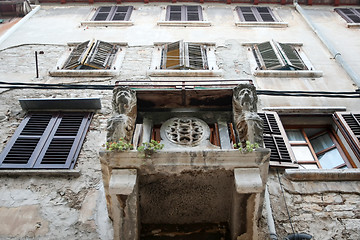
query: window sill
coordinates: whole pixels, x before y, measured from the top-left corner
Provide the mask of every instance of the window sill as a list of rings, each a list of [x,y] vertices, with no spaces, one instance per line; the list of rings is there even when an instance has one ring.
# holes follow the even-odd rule
[[[130,26],[134,25],[134,22],[132,21],[82,21],[81,24],[81,26],[98,27],[105,27],[110,26],[117,27],[126,26]]]
[[[119,75],[120,71],[121,70],[52,70],[54,71],[49,71],[50,76],[55,77],[102,77],[115,76]]]
[[[288,23],[284,22],[235,22],[235,25],[238,27],[266,27],[279,28],[283,28],[288,27]]]
[[[317,71],[303,70],[297,71],[277,70],[257,70],[255,71],[254,72],[254,76],[261,77],[275,77],[294,78],[306,78],[304,77],[311,78],[318,78],[323,76],[323,72],[321,71]]]
[[[350,28],[360,28],[360,23],[347,23],[347,27]]]
[[[159,77],[206,77],[218,76],[222,76],[222,71],[220,70],[150,70],[152,71],[148,71],[147,74],[148,76]]]
[[[193,27],[207,27],[211,26],[211,23],[208,21],[160,21],[156,23],[160,26],[176,26]]]
[[[358,169],[304,169],[306,170],[300,169],[286,169],[285,172],[285,177],[290,180],[293,181],[359,181],[360,179],[360,170]]]
[[[1,170],[0,171],[0,176],[14,177],[25,176],[31,176],[52,177],[80,177],[81,173],[80,174],[80,170],[71,170],[65,169],[57,170],[31,169],[24,170],[10,169],[3,169]]]

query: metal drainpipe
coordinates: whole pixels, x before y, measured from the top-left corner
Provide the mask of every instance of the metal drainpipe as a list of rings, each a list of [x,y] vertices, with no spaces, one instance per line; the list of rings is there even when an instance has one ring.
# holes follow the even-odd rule
[[[357,86],[360,87],[360,78],[358,74],[353,71],[353,70],[346,62],[342,57],[340,51],[339,53],[336,49],[321,32],[314,24],[303,9],[297,2],[298,1],[294,0],[294,5],[296,9],[304,19],[309,26],[311,28],[321,41],[327,48],[334,58],[347,73]]]
[[[269,230],[270,239],[273,240],[278,240],[278,235],[277,237],[275,226],[271,207],[269,194],[267,186],[266,185],[265,192],[264,200],[265,204],[265,207],[267,215],[267,222]]]

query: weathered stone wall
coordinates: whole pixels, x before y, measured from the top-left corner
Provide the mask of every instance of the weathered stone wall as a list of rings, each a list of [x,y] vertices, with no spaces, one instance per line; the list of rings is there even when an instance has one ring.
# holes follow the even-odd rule
[[[23,90],[11,90],[0,93],[0,101],[7,104],[0,104],[0,145],[2,149],[10,138],[25,114],[21,109],[17,99],[22,98],[50,98],[55,96],[59,98],[80,97],[101,97],[103,106],[102,110],[95,114],[92,121],[76,165],[75,170],[80,172],[79,177],[68,172],[56,173],[40,174],[31,170],[16,174],[17,170],[0,171],[0,178],[0,234],[0,239],[22,239],[26,238],[45,239],[59,239],[63,238],[74,239],[112,239],[112,226],[107,214],[106,203],[102,180],[100,163],[98,159],[98,151],[105,140],[106,134],[105,130],[107,117],[110,112],[111,91],[90,91],[79,90],[75,91]]]
[[[314,240],[356,239],[360,239],[360,214],[359,210],[360,204],[360,197],[358,181],[326,181],[318,182],[302,180],[298,182],[288,180],[280,169],[278,174],[275,170],[271,170],[269,176],[268,186],[273,215],[278,236],[281,239],[293,233],[293,230],[298,233],[307,233],[313,236]],[[264,209],[260,224],[262,230],[259,234],[259,239],[266,239],[268,230],[266,221],[267,217]],[[280,186],[280,181],[283,185],[284,195]],[[288,216],[286,205],[289,211]],[[290,223],[289,216],[290,216],[292,227]]]

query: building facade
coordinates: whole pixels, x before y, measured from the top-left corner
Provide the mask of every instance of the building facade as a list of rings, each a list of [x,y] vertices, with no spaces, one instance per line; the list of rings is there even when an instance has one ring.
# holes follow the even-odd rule
[[[199,239],[275,239],[276,233],[279,240],[296,233],[306,233],[317,239],[360,239],[360,221],[359,169],[360,163],[360,111],[359,102],[360,70],[360,11],[359,2],[351,1],[319,2],[313,1],[303,2],[246,3],[226,2],[66,2],[56,3],[42,2],[32,5],[32,11],[0,36],[0,100],[0,139],[2,152],[0,156],[0,239],[138,239],[153,239],[172,236]],[[106,150],[106,142],[118,141],[119,136],[136,147],[153,139],[166,146],[147,159],[135,150],[120,152]],[[233,144],[239,143],[245,150],[234,149]]]

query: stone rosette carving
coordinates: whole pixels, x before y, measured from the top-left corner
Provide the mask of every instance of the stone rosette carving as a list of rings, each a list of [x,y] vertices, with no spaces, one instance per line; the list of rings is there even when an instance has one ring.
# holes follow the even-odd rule
[[[137,103],[136,92],[127,87],[122,86],[114,88],[113,93],[112,104],[113,112],[112,117],[108,120],[107,125],[107,141],[110,142],[118,141],[122,137],[126,142],[130,143],[132,138],[133,132],[135,128],[135,123],[137,115]]]
[[[245,142],[248,141],[259,144],[259,146],[263,146],[263,121],[257,113],[257,100],[258,100],[255,87],[249,84],[241,84],[234,88],[233,93],[233,121],[241,143],[245,145]]]
[[[174,148],[174,147],[183,148],[218,148],[211,144],[209,140],[210,134],[210,129],[208,125],[202,120],[194,117],[176,117],[168,120],[162,125],[160,131],[162,142],[165,146],[165,148],[168,146]]]

